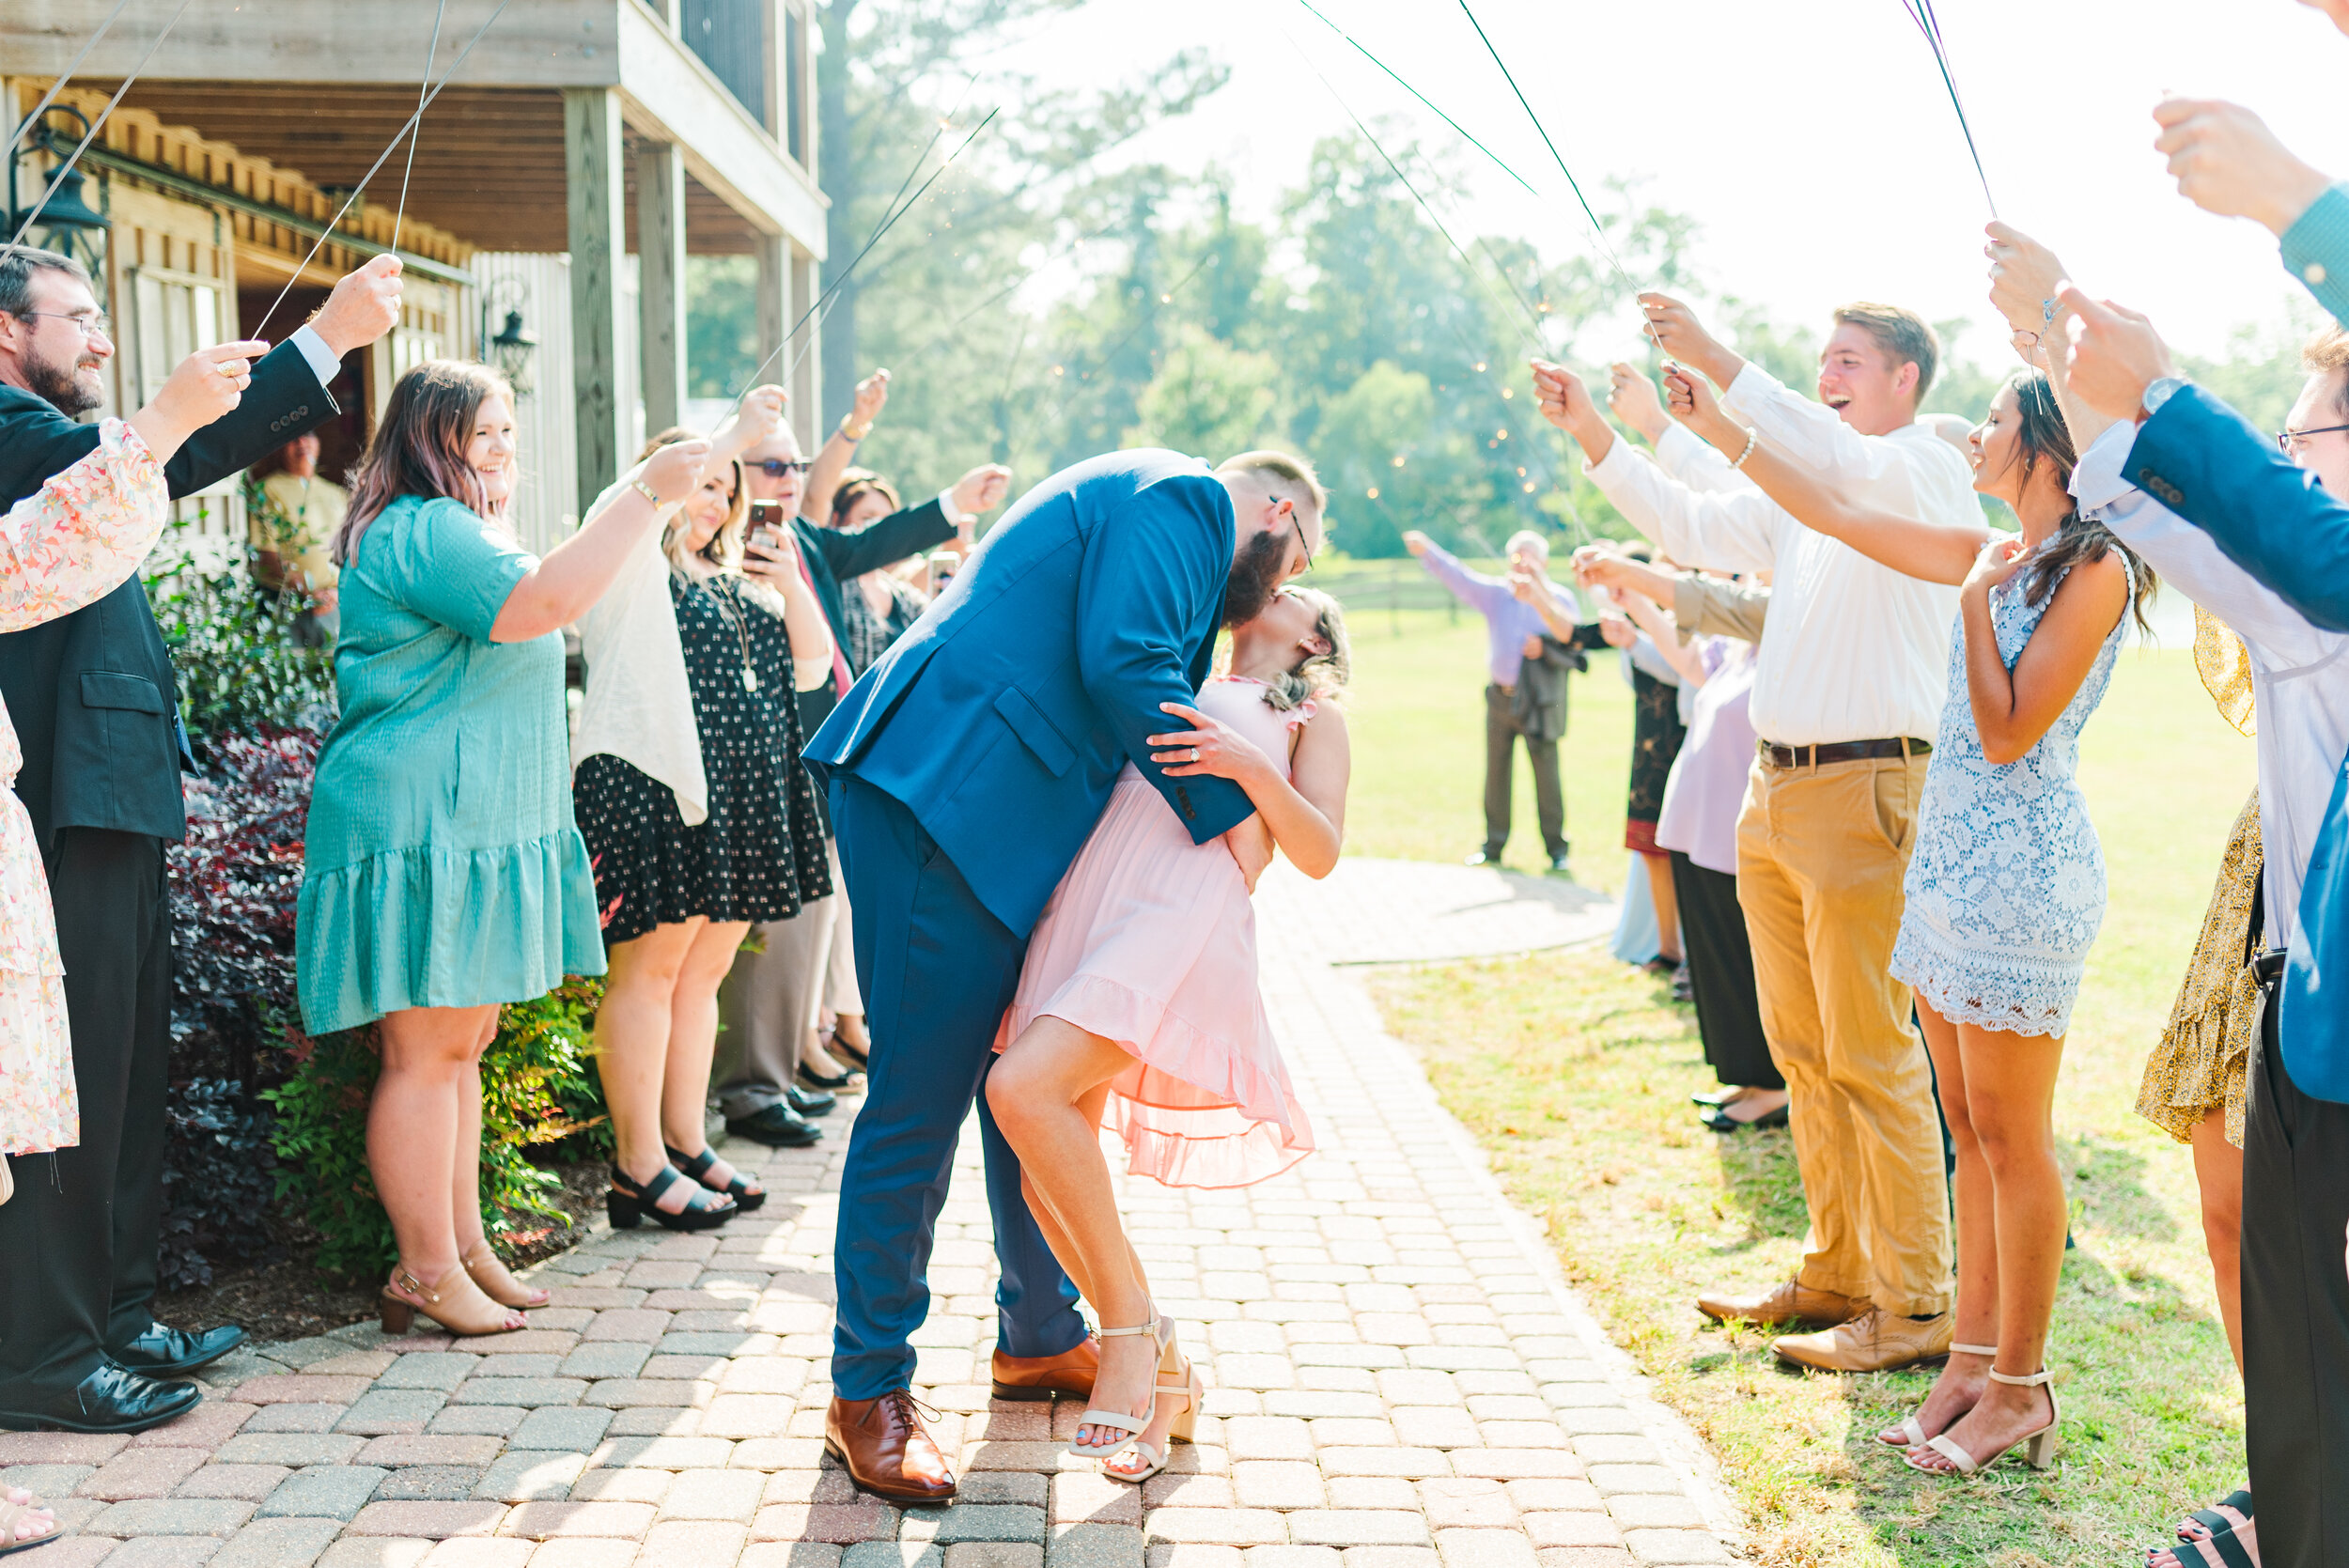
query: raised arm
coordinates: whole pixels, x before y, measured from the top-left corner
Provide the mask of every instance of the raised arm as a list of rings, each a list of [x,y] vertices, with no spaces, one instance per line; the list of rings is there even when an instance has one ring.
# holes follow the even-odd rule
[[[1166,714],[1192,727],[1151,736],[1151,745],[1163,749],[1152,754],[1171,778],[1209,777],[1233,780],[1246,792],[1277,847],[1305,874],[1319,880],[1334,869],[1342,851],[1346,798],[1350,775],[1350,742],[1341,709],[1325,704],[1296,737],[1291,761],[1293,779],[1277,763],[1233,728],[1186,703],[1163,704]]]
[[[881,367],[855,385],[851,411],[844,416],[813,462],[801,492],[801,515],[818,524],[827,523],[832,502],[846,470],[851,465],[860,443],[867,437],[888,398],[891,372]]]
[[[574,622],[611,587],[647,529],[654,527],[663,508],[687,497],[698,484],[710,442],[697,440],[663,446],[627,474],[572,536],[554,547],[513,585],[490,629],[490,640],[500,643],[529,641]]]
[[[1672,614],[1642,592],[1618,592],[1613,598],[1653,645],[1655,653],[1672,671],[1679,683],[1693,689],[1703,686],[1707,675],[1700,650],[1682,637]]]
[[[1460,601],[1482,613],[1488,614],[1507,602],[1512,594],[1505,580],[1470,569],[1423,533],[1416,530],[1404,533],[1403,541],[1408,553],[1419,559],[1423,568]]]
[[[2010,326],[2012,342],[2026,364],[2046,374],[2076,452],[2085,452],[2115,420],[2088,405],[2073,391],[2062,361],[2073,310],[2062,297],[2067,273],[2052,251],[2005,223],[1994,222],[1987,225],[1992,303]]]
[[[1151,736],[1164,728],[1164,703],[1190,704],[1196,693],[1190,673],[1196,635],[1221,601],[1232,556],[1234,532],[1228,492],[1208,474],[1176,476],[1151,485],[1096,527],[1080,566],[1076,625],[1078,673],[1093,703],[1110,724],[1127,756],[1166,800],[1196,844],[1219,837],[1254,811],[1246,793],[1226,778],[1172,781],[1152,755]]]
[[[1731,417],[1710,387],[1695,375],[1678,369],[1667,375],[1667,392],[1676,418],[1724,454],[1742,454],[1741,468],[1769,497],[1802,525],[1839,540],[1890,569],[1929,582],[1964,583],[1990,534],[1985,523],[1942,524],[1893,512],[1853,499],[1818,467],[1792,458],[1766,437]]]
[[[1783,514],[1766,496],[1750,487],[1708,492],[1672,477],[1656,462],[1620,440],[1597,410],[1581,380],[1566,367],[1536,360],[1532,363],[1534,390],[1544,418],[1571,436],[1585,452],[1585,471],[1628,521],[1677,561],[1724,569],[1765,570],[1773,567]]]

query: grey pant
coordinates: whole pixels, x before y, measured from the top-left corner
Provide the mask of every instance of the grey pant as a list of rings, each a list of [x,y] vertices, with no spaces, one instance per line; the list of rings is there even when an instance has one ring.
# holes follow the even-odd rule
[[[1540,831],[1547,853],[1554,860],[1568,853],[1557,741],[1524,736],[1513,712],[1513,691],[1496,684],[1486,686],[1486,754],[1484,800],[1486,855],[1498,859],[1511,833],[1514,744],[1522,737],[1533,775]]]
[[[722,1110],[730,1120],[748,1117],[785,1098],[785,1089],[792,1083],[803,1044],[812,1034],[824,1000],[845,899],[838,893],[806,903],[797,916],[760,924],[764,951],[739,953],[720,991],[721,1032],[713,1073]],[[833,887],[843,886],[836,845],[826,841]]]

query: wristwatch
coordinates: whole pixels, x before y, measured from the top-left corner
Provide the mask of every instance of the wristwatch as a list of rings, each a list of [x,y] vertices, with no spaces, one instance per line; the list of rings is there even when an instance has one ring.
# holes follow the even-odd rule
[[[2141,398],[2142,413],[2146,418],[2155,414],[2174,394],[2189,383],[2185,377],[2166,376],[2155,380],[2149,384]]]

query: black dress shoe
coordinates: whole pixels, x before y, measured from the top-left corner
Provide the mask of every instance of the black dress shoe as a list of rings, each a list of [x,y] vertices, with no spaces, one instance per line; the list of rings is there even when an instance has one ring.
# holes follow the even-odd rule
[[[127,1345],[108,1352],[114,1360],[127,1369],[150,1378],[168,1378],[182,1375],[207,1365],[240,1346],[246,1339],[244,1328],[230,1324],[194,1334],[155,1323]]]
[[[35,1409],[0,1409],[0,1428],[21,1430],[51,1428],[87,1434],[132,1434],[153,1428],[193,1410],[200,1403],[201,1389],[191,1382],[160,1382],[108,1361],[101,1364],[71,1390]]]
[[[786,1102],[796,1112],[806,1119],[828,1115],[836,1107],[837,1095],[826,1090],[803,1088],[797,1083],[786,1088]]]
[[[726,1129],[730,1135],[747,1138],[771,1147],[784,1148],[806,1147],[820,1141],[824,1133],[784,1102],[778,1101],[747,1117],[726,1119]]]

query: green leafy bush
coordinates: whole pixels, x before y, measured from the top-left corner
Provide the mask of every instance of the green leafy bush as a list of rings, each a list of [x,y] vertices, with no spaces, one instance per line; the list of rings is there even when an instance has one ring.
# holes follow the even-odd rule
[[[498,1032],[480,1064],[484,1086],[481,1188],[484,1224],[492,1239],[513,1245],[539,1239],[570,1218],[555,1202],[561,1181],[531,1157],[584,1158],[608,1154],[612,1141],[590,1063],[592,1019],[602,990],[600,981],[571,978],[547,996],[503,1009]],[[381,1064],[372,1028],[300,1040],[295,1048],[301,1065],[288,1081],[263,1095],[276,1108],[277,1198],[299,1212],[322,1237],[318,1262],[321,1270],[351,1277],[380,1273],[397,1260],[391,1227],[376,1193],[366,1156],[366,1110]]]

